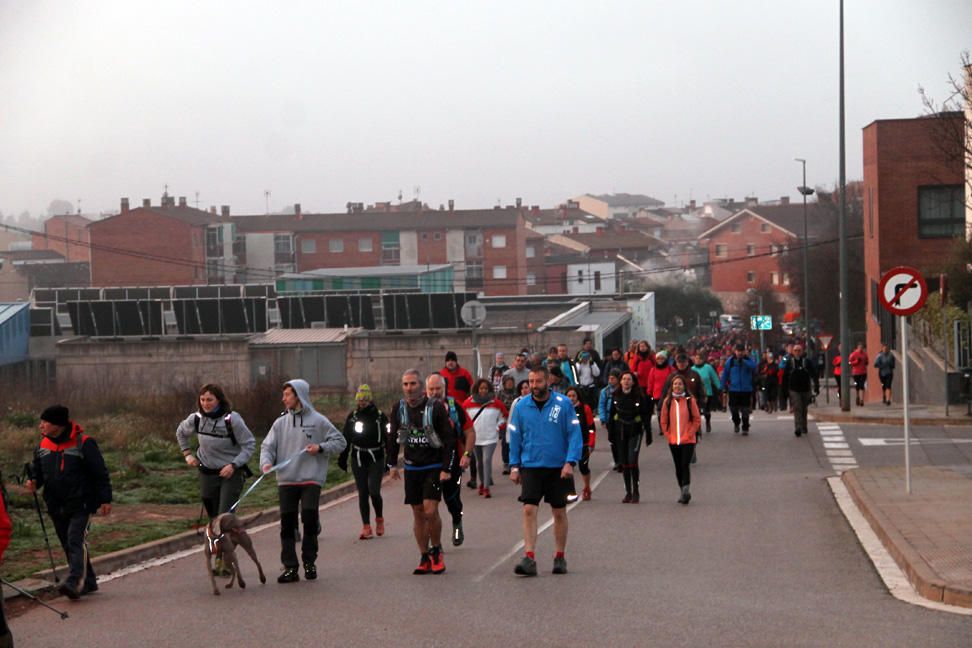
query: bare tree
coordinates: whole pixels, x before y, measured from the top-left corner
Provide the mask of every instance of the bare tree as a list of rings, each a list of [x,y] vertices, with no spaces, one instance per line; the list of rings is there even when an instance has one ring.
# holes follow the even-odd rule
[[[965,195],[967,208],[972,209],[972,58],[968,50],[961,53],[961,62],[964,76],[947,75],[948,97],[941,101],[936,100],[920,85],[918,89],[924,108],[924,116],[929,117],[939,117],[964,115],[964,119],[931,119],[932,138],[935,144],[948,161],[961,164],[965,170]]]

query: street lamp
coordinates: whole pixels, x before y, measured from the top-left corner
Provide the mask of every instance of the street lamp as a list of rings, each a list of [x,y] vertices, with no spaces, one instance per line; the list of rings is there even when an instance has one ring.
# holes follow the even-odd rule
[[[803,225],[804,229],[803,244],[803,273],[804,311],[803,315],[806,326],[807,336],[807,344],[809,345],[812,337],[809,312],[808,266],[808,234],[807,211],[807,197],[814,194],[814,189],[807,186],[806,181],[806,159],[794,158],[802,164],[803,172],[803,180],[802,185],[797,188],[803,198]]]
[[[758,303],[758,312],[761,317],[763,314],[763,297],[758,291],[753,288],[750,288],[746,290],[748,296],[756,298]],[[765,351],[764,336],[764,332],[762,328],[759,329],[760,349],[760,355]]]

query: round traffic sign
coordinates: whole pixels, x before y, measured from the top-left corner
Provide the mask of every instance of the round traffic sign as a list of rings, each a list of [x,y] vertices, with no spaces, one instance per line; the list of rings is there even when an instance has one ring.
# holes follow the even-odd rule
[[[486,316],[486,309],[482,302],[475,300],[471,300],[464,303],[460,311],[460,316],[464,323],[468,326],[475,328],[479,327],[485,320]]]
[[[881,304],[891,313],[900,316],[905,316],[913,314],[923,306],[928,296],[928,290],[926,282],[918,270],[912,267],[904,266],[899,266],[884,273],[879,283],[878,294]]]

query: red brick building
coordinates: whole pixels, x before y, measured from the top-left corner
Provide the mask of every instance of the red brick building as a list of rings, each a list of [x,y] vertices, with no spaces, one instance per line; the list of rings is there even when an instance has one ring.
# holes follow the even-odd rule
[[[163,196],[161,205],[152,206],[147,198],[141,208],[129,209],[128,199],[122,199],[121,212],[114,216],[88,224],[91,247],[91,286],[117,286],[189,285],[207,283],[207,226],[217,223],[218,218],[212,213],[188,207],[182,197],[177,206],[173,197]]]
[[[803,202],[799,204],[771,205],[754,205],[744,209],[699,235],[700,246],[707,251],[711,288],[722,301],[727,313],[742,313],[748,299],[746,292],[749,288],[769,290],[777,295],[787,311],[800,311],[798,287],[793,285],[781,262],[783,252],[800,250],[803,242]],[[832,212],[812,203],[807,206],[808,238],[811,244],[824,232],[833,227],[835,218]]]
[[[963,114],[956,112],[930,117],[874,121],[863,129],[864,203],[864,252],[867,287],[866,316],[868,353],[873,357],[883,342],[894,348],[896,337],[895,319],[880,306],[876,292],[882,273],[897,265],[910,265],[924,271],[934,270],[949,253],[955,238],[965,235],[966,229],[963,162],[961,156],[951,156],[946,153],[949,144],[942,139],[948,133],[960,134]],[[875,401],[880,395],[880,386],[872,370],[868,398]],[[961,152],[961,141],[951,142]]]
[[[32,250],[49,250],[57,252],[63,256],[66,262],[86,262],[90,261],[89,233],[87,228],[93,221],[81,215],[75,214],[55,215],[45,221],[43,233],[32,233]]]

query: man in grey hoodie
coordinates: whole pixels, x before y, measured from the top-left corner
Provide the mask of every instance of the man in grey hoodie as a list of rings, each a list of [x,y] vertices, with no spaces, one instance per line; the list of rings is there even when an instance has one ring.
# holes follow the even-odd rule
[[[278,578],[279,584],[299,581],[295,533],[299,511],[303,526],[301,551],[305,577],[310,581],[317,577],[315,564],[318,550],[320,492],[325,482],[330,457],[343,451],[347,444],[344,436],[326,417],[315,410],[310,400],[308,383],[301,379],[294,379],[284,384],[282,400],[286,410],[273,424],[261,447],[260,463],[262,472],[267,474],[276,464],[280,512],[281,561],[285,570]]]

